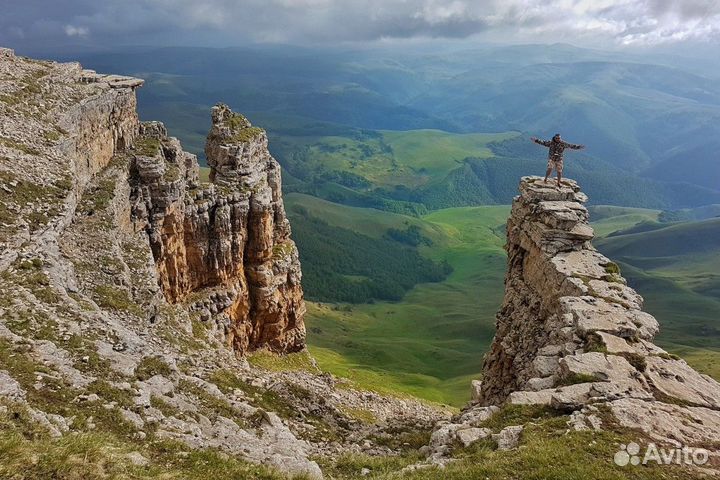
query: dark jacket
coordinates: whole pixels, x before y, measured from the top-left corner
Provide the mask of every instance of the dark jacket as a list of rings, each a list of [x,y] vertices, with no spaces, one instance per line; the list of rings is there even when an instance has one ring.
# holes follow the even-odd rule
[[[560,141],[552,140],[544,140],[534,139],[535,143],[545,146],[549,148],[548,158],[554,161],[559,161],[563,160],[563,153],[566,148],[574,149],[578,150],[584,148],[584,146],[577,144],[573,144],[559,140]]]

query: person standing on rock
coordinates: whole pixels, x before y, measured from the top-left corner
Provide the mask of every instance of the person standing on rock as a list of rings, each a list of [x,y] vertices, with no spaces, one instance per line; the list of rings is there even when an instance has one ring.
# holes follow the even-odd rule
[[[562,174],[563,170],[563,153],[566,148],[577,150],[585,148],[585,145],[573,144],[569,143],[562,140],[559,133],[553,136],[550,141],[540,140],[535,137],[531,137],[531,140],[535,143],[549,148],[547,168],[544,181],[547,182],[548,178],[552,172],[553,168],[557,173],[557,182],[558,188],[561,187]]]

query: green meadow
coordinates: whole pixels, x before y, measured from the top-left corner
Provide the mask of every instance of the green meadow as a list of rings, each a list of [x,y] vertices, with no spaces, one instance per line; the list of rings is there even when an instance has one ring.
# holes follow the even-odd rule
[[[360,177],[370,185],[382,187],[394,187],[399,185],[409,188],[419,187],[442,179],[460,166],[466,157],[489,158],[494,155],[487,144],[515,138],[518,134],[513,132],[493,134],[477,133],[453,133],[437,130],[379,131],[361,130],[350,135],[338,136],[281,136],[274,145],[274,149],[295,174],[300,169],[307,171],[324,171],[347,172]],[[290,152],[304,152],[302,156],[293,156]]]
[[[360,304],[310,302],[307,321],[309,349],[323,369],[350,380],[360,387],[402,395],[410,395],[430,401],[459,407],[469,400],[469,381],[480,376],[482,361],[494,334],[494,316],[502,300],[505,268],[504,226],[509,210],[508,206],[461,207],[439,210],[420,217],[413,217],[370,209],[344,206],[302,194],[288,194],[285,201],[294,225],[301,220],[292,214],[299,207],[335,226],[379,238],[389,229],[417,225],[433,244],[419,247],[421,255],[436,261],[447,261],[454,270],[442,282],[417,284],[398,302],[377,301]],[[696,260],[696,245],[676,242],[687,247],[685,257],[674,251],[672,268],[640,268],[631,262],[641,263],[637,257],[629,258],[616,254],[615,248],[626,248],[628,234],[648,247],[646,252],[655,253],[654,243],[668,244],[669,240],[688,228],[697,227],[697,222],[666,225],[671,230],[661,235],[662,229],[644,230],[643,224],[656,221],[660,212],[653,210],[598,206],[591,208],[599,248],[620,263],[628,280],[646,299],[646,309],[657,317],[663,327],[657,341],[665,348],[683,357],[701,371],[720,378],[720,351],[717,347],[720,305],[716,294],[690,289],[702,278],[711,283],[717,280],[715,262]],[[323,260],[304,257],[300,251],[303,264]],[[706,243],[712,245],[714,237],[706,237]]]
[[[317,359],[323,369],[352,380],[361,386],[381,391],[412,395],[439,403],[460,406],[469,398],[469,383],[481,369],[482,353],[492,339],[494,332],[494,314],[502,297],[505,260],[504,250],[504,223],[509,211],[507,206],[468,207],[442,210],[417,218],[368,209],[342,206],[304,195],[291,194],[285,199],[290,215],[299,204],[311,213],[337,226],[354,229],[379,238],[390,228],[402,228],[408,224],[421,226],[421,230],[434,243],[419,248],[423,255],[436,261],[447,261],[454,270],[442,282],[418,284],[398,302],[377,302],[361,304],[334,304],[310,302],[307,322],[310,351]],[[301,262],[315,261],[304,257],[301,250]]]

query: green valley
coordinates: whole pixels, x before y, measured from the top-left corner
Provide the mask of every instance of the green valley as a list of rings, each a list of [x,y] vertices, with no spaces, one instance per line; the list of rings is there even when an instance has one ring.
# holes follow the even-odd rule
[[[442,282],[418,284],[398,302],[375,302],[362,304],[340,304],[310,303],[308,323],[310,350],[324,369],[351,379],[364,386],[383,391],[410,394],[433,401],[459,406],[467,399],[469,379],[477,377],[482,361],[482,351],[490,342],[494,333],[494,314],[503,292],[504,258],[504,224],[508,211],[506,206],[471,207],[442,210],[417,218],[368,209],[342,206],[304,195],[290,194],[286,197],[288,212],[294,226],[303,220],[295,213],[300,205],[310,214],[320,217],[336,226],[353,229],[381,239],[389,228],[404,228],[408,225],[417,225],[433,244],[418,247],[422,255],[437,262],[446,261],[454,270]],[[301,249],[303,268],[314,262],[326,262],[324,258],[307,257]],[[299,243],[303,242],[302,234],[296,227],[293,233]],[[307,290],[308,298],[313,299],[313,290]]]
[[[375,301],[357,304],[313,301],[309,304],[308,339],[310,350],[322,368],[364,387],[387,393],[412,395],[436,402],[460,406],[469,398],[469,380],[479,376],[483,356],[494,335],[494,316],[502,300],[505,267],[504,226],[509,210],[507,206],[489,206],[442,209],[419,217],[406,216],[372,209],[345,206],[293,192],[286,197],[287,210],[295,227],[294,234],[300,245],[309,231],[297,228],[308,216],[322,219],[334,227],[351,230],[376,239],[386,238],[387,230],[415,226],[432,244],[417,246],[423,256],[436,262],[447,261],[453,272],[440,282],[417,284],[397,302]],[[661,323],[660,345],[672,352],[684,356],[696,369],[720,377],[720,349],[716,348],[720,306],[716,293],[704,287],[718,280],[712,263],[692,262],[695,254],[692,244],[686,244],[687,257],[676,258],[673,269],[640,268],[638,259],[618,255],[615,248],[627,242],[627,236],[648,235],[659,236],[659,244],[666,245],[675,232],[698,228],[697,222],[667,225],[648,232],[623,235],[623,231],[640,229],[649,222],[656,222],[661,211],[621,207],[595,206],[590,209],[598,237],[597,244],[601,250],[619,262],[630,282],[646,299],[646,307]],[[301,249],[303,268],[328,261]],[[309,284],[305,291],[311,301],[318,296]],[[698,284],[700,278],[708,280],[694,292],[688,285]],[[704,235],[705,243],[713,244],[715,237]]]

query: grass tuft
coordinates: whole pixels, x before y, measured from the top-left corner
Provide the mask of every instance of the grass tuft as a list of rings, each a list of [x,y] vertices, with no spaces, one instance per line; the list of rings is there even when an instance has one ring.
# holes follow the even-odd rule
[[[149,356],[142,359],[135,370],[136,377],[140,380],[146,380],[156,375],[167,376],[171,375],[172,371],[168,364],[161,358],[156,356],[155,356]]]
[[[161,143],[159,139],[151,137],[139,138],[135,143],[134,148],[137,155],[149,157],[155,157],[159,152],[161,147]]]
[[[598,381],[600,380],[593,375],[580,373],[573,373],[561,379],[558,386],[567,386],[577,384],[585,383],[589,383]]]
[[[558,417],[559,413],[555,410],[548,406],[507,404],[489,418],[480,424],[479,427],[488,428],[494,431],[498,431],[508,426],[521,425],[541,419],[545,419]]]
[[[278,354],[265,350],[259,350],[247,356],[248,362],[252,365],[266,370],[279,372],[282,371],[306,371],[315,373],[319,370],[315,364],[314,360],[307,351],[287,354]]]
[[[646,360],[645,356],[637,353],[631,352],[621,352],[617,354],[626,359],[634,368],[640,372],[644,372],[646,370],[647,366]]]
[[[94,295],[94,299],[97,303],[101,307],[119,311],[125,311],[138,316],[142,316],[142,310],[131,297],[128,291],[121,288],[110,285],[98,285],[93,289]]]

